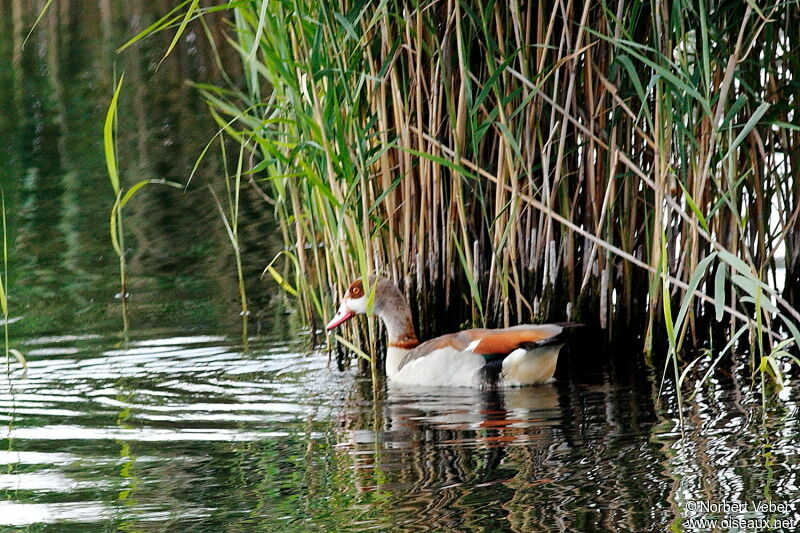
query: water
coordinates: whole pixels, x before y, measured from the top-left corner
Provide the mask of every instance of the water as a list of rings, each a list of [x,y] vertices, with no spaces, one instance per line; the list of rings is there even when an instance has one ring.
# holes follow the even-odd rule
[[[487,530],[640,531],[668,529],[676,516],[688,517],[686,501],[765,501],[765,490],[777,501],[793,501],[797,494],[796,405],[772,412],[774,439],[767,443],[757,403],[744,403],[733,391],[717,390],[691,410],[690,432],[681,440],[674,421],[654,411],[649,387],[612,382],[608,373],[592,384],[563,379],[553,385],[501,391],[385,387],[373,395],[370,382],[353,371],[339,372],[323,354],[305,352],[303,340],[251,339],[247,351],[231,337],[188,333],[182,336],[149,335],[124,344],[108,335],[65,335],[34,338],[21,343],[31,362],[27,377],[4,382],[0,399],[3,415],[0,523],[22,529],[37,524],[36,531],[185,530],[368,530],[414,531]]]
[[[225,232],[205,185],[218,182],[221,162],[213,149],[186,194],[154,186],[132,201],[127,214],[131,302],[129,331],[123,331],[116,261],[106,227],[111,201],[100,143],[103,114],[110,95],[114,70],[127,72],[120,117],[120,166],[126,184],[154,176],[185,182],[196,157],[215,130],[196,95],[179,80],[214,78],[199,39],[190,36],[156,74],[153,69],[170,38],[151,41],[112,61],[113,35],[130,35],[156,17],[138,2],[127,13],[108,14],[99,0],[97,10],[81,10],[65,1],[58,16],[42,21],[49,32],[20,49],[23,8],[3,2],[5,31],[0,39],[0,97],[13,104],[1,117],[0,166],[10,215],[12,342],[28,359],[27,375],[13,362],[0,378],[0,531],[547,531],[622,531],[705,530],[694,518],[799,521],[798,398],[793,389],[763,404],[746,356],[726,360],[684,409],[685,435],[681,435],[672,384],[659,394],[661,367],[647,368],[638,353],[604,354],[585,338],[561,355],[556,384],[503,391],[407,388],[372,382],[354,368],[342,370],[313,344],[285,297],[258,275],[279,246],[265,207],[251,187],[244,190],[242,233],[251,310],[247,337],[243,337],[234,263]],[[692,383],[710,367],[702,360],[687,379]],[[773,510],[756,510],[753,504],[773,504]],[[775,530],[792,531],[798,528],[776,523]],[[738,529],[759,531],[767,528],[746,524]]]

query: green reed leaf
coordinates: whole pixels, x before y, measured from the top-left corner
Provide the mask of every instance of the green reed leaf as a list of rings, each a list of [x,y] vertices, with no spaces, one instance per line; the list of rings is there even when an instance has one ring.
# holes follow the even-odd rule
[[[22,47],[24,48],[26,44],[33,32],[40,22],[51,5],[54,0],[47,0],[45,4],[39,13],[34,23],[30,29],[22,43]]]
[[[164,55],[159,62],[158,67],[168,57],[177,44],[185,30],[194,13],[198,9],[199,0],[192,0],[191,4],[185,14],[182,21]]]
[[[116,117],[119,96],[124,79],[124,72],[118,83],[106,114],[103,132],[103,138],[104,150],[108,176],[115,194],[119,196],[120,190],[120,181],[117,166],[114,142],[114,128]]]
[[[676,319],[674,329],[679,331],[682,326],[685,317],[694,298],[695,291],[705,276],[707,268],[716,257],[717,253],[711,253],[698,264],[689,282]]]
[[[721,321],[724,315],[726,297],[725,284],[727,269],[726,265],[721,262],[718,266],[714,282],[715,317],[718,322]]]
[[[769,109],[770,104],[766,102],[762,102],[759,106],[753,113],[740,132],[731,144],[727,152],[722,159],[724,160],[729,158],[741,143],[753,129],[764,114]]]

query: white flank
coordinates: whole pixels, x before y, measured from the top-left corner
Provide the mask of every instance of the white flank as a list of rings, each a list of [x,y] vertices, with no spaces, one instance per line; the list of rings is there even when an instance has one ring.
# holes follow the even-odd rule
[[[393,358],[391,353],[387,354],[387,373],[392,381],[408,385],[474,387],[480,386],[479,372],[485,363],[484,358],[479,355],[454,349],[450,347],[446,347],[433,351],[424,357],[409,362],[398,371],[390,365]]]
[[[506,386],[517,386],[552,382],[559,353],[562,345],[547,346],[535,348],[529,351],[522,348],[515,350],[503,360],[502,370],[501,385]]]
[[[386,367],[387,375],[392,382],[407,385],[465,387],[480,387],[485,384],[481,381],[481,370],[485,364],[485,359],[480,355],[467,350],[457,350],[451,347],[446,347],[433,351],[424,357],[410,361],[398,370],[400,364],[410,350],[390,346],[387,352]],[[515,350],[503,361],[502,372],[498,386],[510,387],[552,382],[561,345],[554,345],[535,348],[529,352],[522,348]]]

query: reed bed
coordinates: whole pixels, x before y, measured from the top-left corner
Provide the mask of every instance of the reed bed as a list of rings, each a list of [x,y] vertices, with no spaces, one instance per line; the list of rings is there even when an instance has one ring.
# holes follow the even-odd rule
[[[351,280],[377,272],[395,279],[410,298],[423,336],[459,324],[507,325],[519,322],[570,319],[594,325],[611,339],[632,339],[647,352],[664,338],[678,378],[677,360],[688,331],[698,340],[715,327],[735,341],[750,339],[757,366],[781,381],[790,344],[800,341],[797,281],[800,277],[800,192],[797,114],[800,11],[797,2],[613,2],[452,0],[359,2],[294,0],[230,2],[232,27],[228,44],[240,52],[242,83],[224,87],[199,85],[220,128],[249,151],[248,178],[274,209],[286,246],[267,271],[296,298],[312,325],[332,314],[338,297]],[[190,3],[186,12],[173,12],[151,28],[185,30],[187,20],[221,8]],[[374,343],[376,328],[372,321],[363,333]]]

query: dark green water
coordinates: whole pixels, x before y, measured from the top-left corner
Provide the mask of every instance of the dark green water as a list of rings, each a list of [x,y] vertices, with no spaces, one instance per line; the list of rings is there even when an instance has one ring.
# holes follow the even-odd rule
[[[115,70],[127,72],[120,113],[120,162],[124,182],[160,177],[185,182],[197,155],[215,131],[199,98],[181,80],[215,78],[206,52],[191,35],[157,73],[152,72],[170,37],[148,41],[111,61],[117,35],[131,35],[165,11],[159,3],[131,3],[129,10],[107,12],[112,2],[63,2],[23,51],[20,36],[35,6],[0,0],[0,96],[6,105],[0,117],[0,168],[11,226],[11,343],[29,359],[26,377],[14,361],[0,379],[0,531],[583,531],[706,531],[694,518],[800,520],[797,392],[763,403],[743,358],[728,361],[685,407],[686,433],[681,437],[671,385],[659,396],[660,372],[639,365],[641,354],[600,354],[586,338],[560,359],[556,384],[497,392],[377,386],[353,369],[340,371],[324,352],[311,350],[309,336],[276,288],[258,276],[279,246],[267,208],[248,187],[244,195],[242,233],[251,309],[247,338],[243,339],[234,262],[225,232],[205,184],[218,183],[222,165],[213,149],[187,193],[154,186],[132,201],[126,215],[131,302],[129,332],[123,332],[116,261],[106,226],[112,201],[102,154],[102,122]],[[788,505],[770,512],[754,510],[750,502]],[[747,503],[748,510],[698,508]],[[705,373],[709,362],[700,362],[689,381]],[[775,530],[797,530],[778,523]]]

